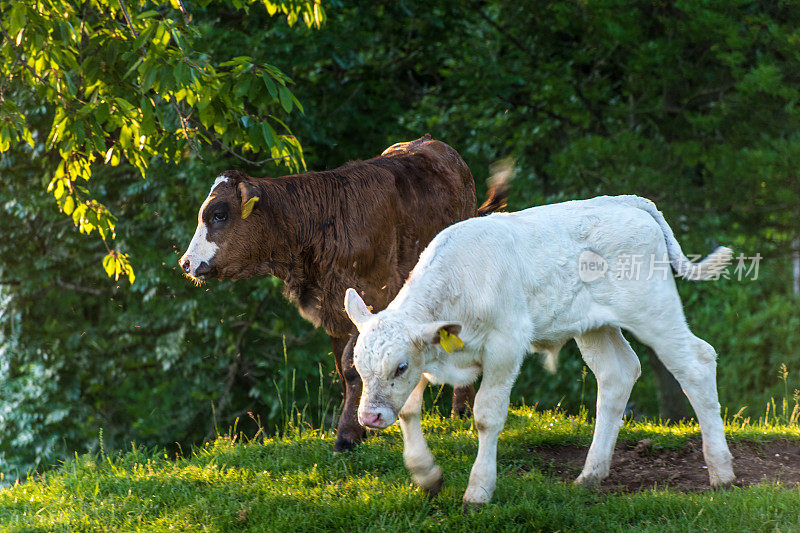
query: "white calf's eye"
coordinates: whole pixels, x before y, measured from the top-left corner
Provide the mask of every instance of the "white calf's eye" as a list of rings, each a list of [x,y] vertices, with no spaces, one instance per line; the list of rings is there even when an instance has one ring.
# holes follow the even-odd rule
[[[398,366],[394,374],[395,378],[400,376],[401,375],[407,370],[408,366],[407,362],[403,362],[398,365]]]
[[[221,222],[227,220],[227,213],[225,212],[215,212],[213,216],[213,222]]]

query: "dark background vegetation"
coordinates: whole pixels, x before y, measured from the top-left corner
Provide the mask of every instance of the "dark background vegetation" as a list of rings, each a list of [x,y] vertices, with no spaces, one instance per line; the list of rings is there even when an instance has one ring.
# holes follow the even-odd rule
[[[800,237],[800,106],[800,7],[784,1],[690,1],[418,2],[394,1],[325,2],[328,20],[321,30],[292,26],[254,6],[248,13],[188,3],[207,54],[221,60],[244,53],[279,67],[297,83],[293,90],[306,112],[292,117],[291,126],[303,146],[308,169],[317,170],[376,155],[390,144],[429,133],[455,147],[471,167],[481,199],[492,161],[511,155],[519,162],[509,209],[602,194],[638,194],[655,200],[687,253],[705,253],[722,243],[747,256],[762,255],[758,280],[678,283],[691,327],[719,352],[718,380],[721,402],[731,416],[743,406],[759,414],[770,397],[791,397],[800,362],[800,302],[792,289],[792,241]],[[255,167],[208,150],[203,162],[188,150],[179,165],[155,158],[144,181],[135,169],[96,164],[90,190],[119,216],[117,238],[136,267],[136,283],[113,283],[96,264],[105,251],[101,242],[86,238],[59,211],[42,177],[55,160],[41,149],[18,147],[0,156],[0,468],[8,480],[97,446],[100,428],[105,449],[127,448],[131,443],[185,448],[235,424],[252,434],[258,423],[272,433],[282,426],[290,403],[306,409],[309,424],[331,424],[341,396],[326,336],[306,323],[281,295],[282,283],[274,279],[213,282],[197,287],[183,277],[176,264],[194,232],[197,210],[219,170],[236,167],[256,176],[278,176],[286,170],[271,166]],[[594,385],[572,344],[562,352],[559,373],[552,377],[532,358],[525,363],[514,391],[514,401],[573,410],[594,404]],[[674,399],[659,400],[659,382],[649,349],[637,345],[644,372],[631,397],[631,414],[653,417],[681,409]],[[42,137],[50,116],[35,101],[17,102],[39,116]],[[778,376],[782,362],[789,368],[788,384]]]

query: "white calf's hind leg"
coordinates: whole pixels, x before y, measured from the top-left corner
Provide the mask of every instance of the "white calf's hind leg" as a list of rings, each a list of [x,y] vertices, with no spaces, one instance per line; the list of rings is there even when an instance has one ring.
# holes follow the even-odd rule
[[[442,485],[442,470],[435,463],[435,459],[427,446],[421,427],[421,407],[424,391],[428,381],[423,377],[410,396],[401,410],[399,418],[404,440],[404,461],[413,479],[426,493],[430,497],[437,495]]]
[[[595,485],[608,476],[613,452],[625,407],[634,383],[640,374],[640,366],[638,358],[618,328],[607,327],[585,333],[576,339],[578,346],[585,361],[596,377],[598,386],[595,429],[591,446],[582,472],[574,483],[578,484]]]
[[[652,324],[640,333],[636,332],[642,341],[650,345],[667,368],[676,378],[690,401],[701,427],[704,457],[707,464],[712,487],[728,485],[735,479],[732,467],[732,457],[725,439],[723,422],[720,415],[720,407],[716,385],[716,353],[711,345],[693,335],[682,320],[680,326],[655,332]]]

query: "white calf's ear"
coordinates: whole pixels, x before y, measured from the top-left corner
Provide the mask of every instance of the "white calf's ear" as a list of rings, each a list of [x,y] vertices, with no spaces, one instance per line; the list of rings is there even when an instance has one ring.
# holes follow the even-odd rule
[[[351,288],[348,288],[345,295],[345,299],[344,303],[346,312],[349,317],[356,327],[360,330],[362,324],[372,317],[372,314],[369,307],[364,302],[355,289]]]
[[[447,353],[451,353],[463,350],[464,343],[458,335],[462,329],[461,324],[443,321],[438,322],[434,322],[424,325],[421,333],[421,337],[424,342],[430,344],[440,344]]]

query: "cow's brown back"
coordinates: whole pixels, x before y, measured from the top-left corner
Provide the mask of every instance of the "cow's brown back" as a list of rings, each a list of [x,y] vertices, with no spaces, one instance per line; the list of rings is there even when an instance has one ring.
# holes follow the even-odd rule
[[[348,287],[355,287],[376,310],[384,308],[393,299],[424,248],[435,235],[447,226],[477,214],[473,175],[459,154],[445,143],[427,138],[418,140],[394,145],[377,158],[349,163],[335,170],[257,181],[270,192],[268,200],[281,214],[283,230],[295,238],[287,242],[296,256],[288,261],[284,277],[287,296],[298,305],[303,315],[314,323],[323,326],[331,336],[341,337],[354,330],[343,309],[344,293]]]

